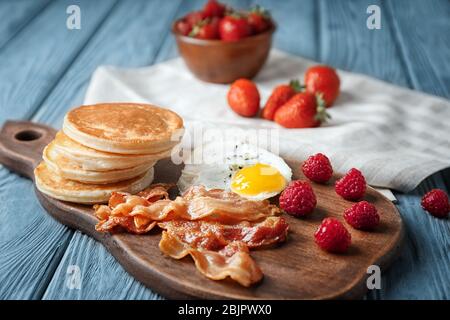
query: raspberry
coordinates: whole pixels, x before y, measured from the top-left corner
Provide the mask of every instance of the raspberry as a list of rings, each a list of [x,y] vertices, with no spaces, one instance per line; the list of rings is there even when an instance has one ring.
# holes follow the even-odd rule
[[[380,217],[375,206],[367,201],[360,201],[344,211],[344,218],[348,224],[357,229],[366,230],[373,230],[379,223]]]
[[[439,189],[433,189],[424,195],[421,201],[422,208],[427,211],[432,215],[439,218],[443,218],[447,217],[447,216],[450,211],[450,207],[449,200],[447,194],[443,190]]]
[[[314,235],[316,243],[324,250],[335,253],[342,253],[346,252],[351,243],[351,236],[350,234],[341,222],[334,218],[325,218]]]
[[[316,197],[314,193],[312,188],[308,182],[298,181],[300,180],[293,180],[285,189],[282,193],[279,198],[279,204],[282,209],[287,213],[294,216],[298,217],[306,215],[312,212],[317,204]]]
[[[360,171],[354,168],[353,168],[348,171],[346,175],[337,181],[336,180],[335,189],[336,193],[342,197],[347,200],[357,200],[361,199],[364,195],[366,190],[366,182],[364,177]]]
[[[321,183],[325,183],[332,177],[333,171],[331,164],[328,158],[322,153],[318,153],[318,154],[311,156],[304,162],[302,166],[302,170],[305,176],[309,179],[315,182]]]

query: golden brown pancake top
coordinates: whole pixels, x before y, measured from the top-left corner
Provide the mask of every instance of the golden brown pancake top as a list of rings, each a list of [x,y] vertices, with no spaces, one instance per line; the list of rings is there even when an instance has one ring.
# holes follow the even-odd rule
[[[69,123],[79,131],[84,133],[101,139],[125,142],[138,143],[149,141],[168,140],[175,131],[183,127],[183,120],[175,113],[169,110],[145,104],[123,103],[103,103],[105,104],[88,105],[82,106],[72,110],[67,114],[66,118]]]

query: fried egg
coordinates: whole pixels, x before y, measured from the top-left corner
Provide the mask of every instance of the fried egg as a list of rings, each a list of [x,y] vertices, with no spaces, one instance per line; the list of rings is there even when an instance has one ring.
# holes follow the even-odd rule
[[[190,157],[186,159],[184,168],[177,184],[181,192],[183,192],[193,185],[202,185],[209,189],[221,189],[234,192],[243,197],[253,200],[261,200],[273,197],[280,193],[287,185],[291,181],[292,171],[282,158],[262,148],[243,142],[238,143],[234,142],[225,142],[223,143],[210,143],[197,148],[193,152]]]

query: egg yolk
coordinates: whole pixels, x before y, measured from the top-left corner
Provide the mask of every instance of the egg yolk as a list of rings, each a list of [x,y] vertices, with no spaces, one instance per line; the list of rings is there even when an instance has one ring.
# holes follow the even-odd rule
[[[276,168],[266,164],[257,163],[251,166],[246,167],[236,172],[231,181],[231,190],[236,193],[243,196],[253,196],[264,193],[282,192],[286,185],[286,180]]]

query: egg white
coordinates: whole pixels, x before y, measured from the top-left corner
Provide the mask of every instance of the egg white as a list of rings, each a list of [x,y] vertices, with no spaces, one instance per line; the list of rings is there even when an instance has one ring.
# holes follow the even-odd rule
[[[195,149],[192,155],[188,160],[177,183],[179,190],[183,192],[193,185],[203,185],[208,189],[221,189],[231,191],[231,182],[235,173],[241,169],[258,163],[267,164],[278,170],[284,178],[287,186],[292,179],[292,170],[282,158],[262,148],[244,142],[226,141],[223,143],[209,143],[201,146]],[[243,196],[252,200],[261,200],[270,198],[275,196],[280,192],[265,192],[250,196]],[[199,154],[203,155],[202,159],[196,163],[192,163],[195,157],[200,158]]]

